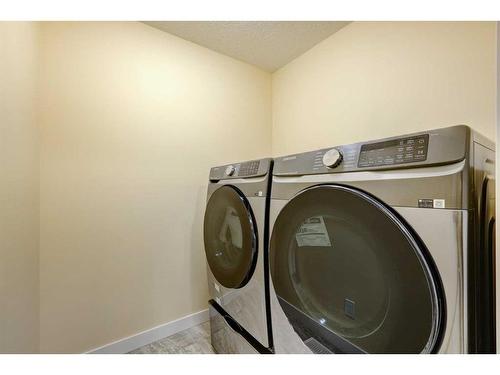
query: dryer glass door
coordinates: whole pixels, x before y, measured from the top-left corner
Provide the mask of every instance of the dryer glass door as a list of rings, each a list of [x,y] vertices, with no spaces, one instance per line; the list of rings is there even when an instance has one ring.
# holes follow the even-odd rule
[[[237,188],[226,185],[217,189],[211,196],[207,204],[204,220],[204,240],[206,256],[210,269],[219,283],[227,288],[240,288],[248,282],[255,268],[257,256],[257,228],[251,208],[247,199]]]
[[[432,260],[423,244],[404,221],[393,210],[363,191],[340,185],[319,185],[305,190],[297,195],[282,209],[274,225],[270,249],[270,262],[272,281],[280,305],[295,331],[309,348],[322,347],[332,352],[349,353],[416,353],[437,351],[439,345],[444,315],[444,303],[441,282]]]

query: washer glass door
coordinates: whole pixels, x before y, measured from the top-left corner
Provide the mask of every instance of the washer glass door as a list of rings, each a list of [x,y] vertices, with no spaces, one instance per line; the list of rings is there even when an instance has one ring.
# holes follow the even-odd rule
[[[204,219],[204,242],[206,255],[209,266],[214,276],[220,284],[227,288],[239,288],[245,285],[251,277],[255,268],[257,256],[257,228],[251,208],[247,199],[236,187],[225,185],[213,192],[208,201]]]
[[[340,185],[320,185],[305,190],[293,198],[281,211],[274,225],[270,247],[270,267],[272,282],[282,309],[296,332],[309,347],[318,347],[318,343],[332,352],[403,353],[435,352],[439,346],[444,313],[444,299],[440,280],[432,260],[425,247],[401,217],[374,197],[360,190]]]

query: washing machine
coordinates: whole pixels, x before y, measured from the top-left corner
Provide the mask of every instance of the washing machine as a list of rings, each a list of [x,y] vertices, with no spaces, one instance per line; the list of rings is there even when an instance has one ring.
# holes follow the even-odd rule
[[[270,327],[269,300],[269,277],[267,260],[269,192],[271,179],[272,159],[269,158],[214,167],[210,170],[207,201],[204,222],[204,244],[208,267],[208,285],[210,297],[209,304],[212,344],[217,353],[270,353],[272,348],[272,335]]]
[[[496,351],[494,239],[495,215],[495,159],[494,144],[466,126],[461,125],[395,137],[334,147],[275,159],[270,210],[271,235],[269,253],[271,284],[271,311],[275,353],[491,353]]]

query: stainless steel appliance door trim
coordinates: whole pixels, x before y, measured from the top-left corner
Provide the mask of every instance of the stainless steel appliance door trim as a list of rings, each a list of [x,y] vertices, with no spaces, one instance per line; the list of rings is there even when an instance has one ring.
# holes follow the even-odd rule
[[[243,336],[247,335],[242,330],[238,331],[231,325],[233,324],[238,327],[237,323],[214,301],[210,299],[209,304],[211,338],[212,347],[216,353],[227,354],[257,354],[260,352]]]
[[[209,267],[207,265],[208,274],[210,297],[214,299],[219,298],[221,307],[242,327],[246,330],[258,341],[264,346],[269,346],[269,338],[267,328],[267,321],[265,291],[265,280],[264,257],[265,246],[263,238],[259,237],[258,248],[256,256],[256,264],[252,275],[247,284],[240,288],[236,289],[227,288],[217,282]],[[247,198],[253,210],[258,233],[260,237],[264,233],[266,202],[264,198],[255,198]],[[214,281],[218,283],[219,290],[217,291],[213,286]]]
[[[469,214],[467,210],[433,210],[416,208],[392,206],[412,227],[424,243],[435,262],[442,280],[446,301],[446,326],[439,353],[467,353],[467,286],[467,261],[465,248],[468,242],[467,226]],[[276,311],[279,307],[271,281],[272,308],[274,342],[277,353],[285,353],[302,347],[307,350],[288,322],[281,311]],[[270,209],[270,228],[272,229],[279,214],[289,200],[285,199],[272,199]],[[441,228],[438,232],[435,228]]]
[[[432,210],[419,208],[401,207],[393,207],[408,223],[419,236],[426,246],[435,263],[442,282],[446,299],[446,325],[439,353],[467,353],[467,254],[466,250],[467,242],[467,234],[468,210]]]
[[[444,288],[439,271],[430,251],[427,251],[424,240],[423,247],[419,238],[421,237],[413,235],[411,224],[407,223],[398,215],[388,206],[382,202],[368,194],[356,188],[347,186],[330,184],[331,185],[316,185],[303,190],[293,198],[286,202],[284,206],[279,209],[280,212],[298,196],[314,190],[332,188],[350,193],[368,202],[375,207],[390,220],[395,227],[401,232],[409,243],[423,270],[431,296],[432,312],[432,327],[426,344],[420,353],[432,353],[438,351],[442,342],[443,336],[446,329],[446,300]],[[279,213],[272,219],[272,232],[276,231],[276,221],[279,215]],[[271,200],[271,207],[272,207],[275,200]],[[270,257],[272,250],[270,247]]]

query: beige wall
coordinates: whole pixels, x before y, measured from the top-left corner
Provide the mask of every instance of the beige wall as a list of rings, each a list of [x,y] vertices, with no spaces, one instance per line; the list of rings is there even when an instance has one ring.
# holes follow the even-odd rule
[[[495,22],[353,22],[278,71],[273,76],[273,152],[275,156],[406,133],[414,131],[465,123],[491,138],[495,139],[495,84],[496,78]]]
[[[0,22],[0,211],[0,353],[21,353],[38,351],[38,210],[38,131],[36,119],[36,87],[38,52],[37,41],[38,27],[35,23],[7,22]]]
[[[201,231],[209,167],[217,164],[267,156],[271,150],[271,78],[268,73],[139,23],[49,23],[42,26],[41,165],[41,225],[40,234],[41,352],[82,352],[207,308],[206,273]]]
[[[275,73],[272,77],[255,68],[138,23],[105,23],[44,23],[40,29],[34,23],[0,23],[0,167],[0,196],[3,204],[0,216],[0,352],[35,352],[40,344],[41,352],[82,352],[206,308],[207,299],[205,265],[201,234],[208,168],[216,164],[266,156],[272,151],[277,155],[391,135],[465,122],[493,139],[495,119],[495,23],[353,23]],[[38,107],[41,143],[38,149]],[[37,87],[37,65],[42,73]]]

